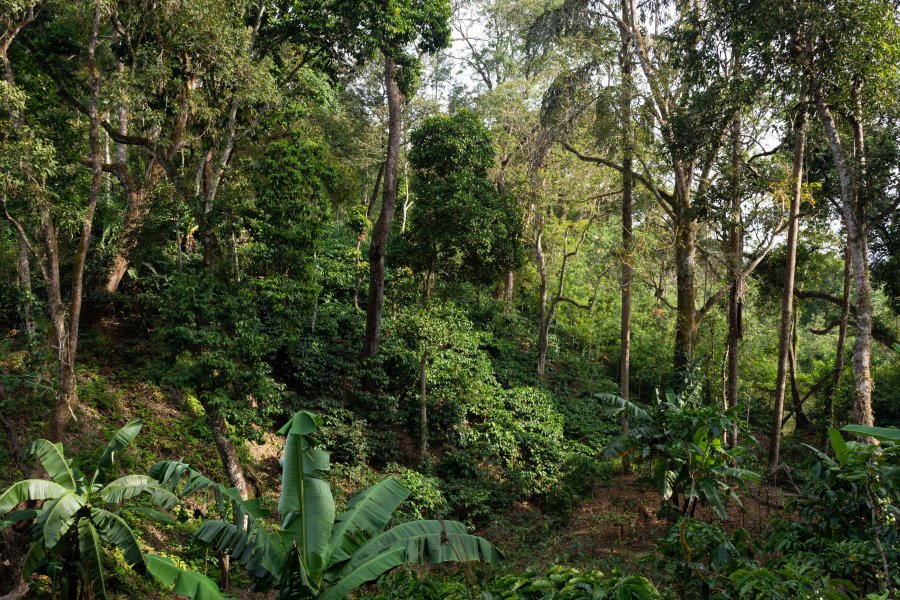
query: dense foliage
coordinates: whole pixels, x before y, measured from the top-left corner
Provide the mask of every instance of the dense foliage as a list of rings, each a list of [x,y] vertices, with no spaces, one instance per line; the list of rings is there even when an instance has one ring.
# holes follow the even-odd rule
[[[894,598],[900,589],[896,426],[900,426],[900,15],[893,0],[640,2],[591,0],[0,0],[0,465],[0,595],[79,598],[243,595],[250,588],[288,598]]]

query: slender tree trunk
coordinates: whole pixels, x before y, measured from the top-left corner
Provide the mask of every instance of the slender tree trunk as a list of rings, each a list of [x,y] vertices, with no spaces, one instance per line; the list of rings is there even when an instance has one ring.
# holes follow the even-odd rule
[[[742,197],[741,148],[741,134],[742,126],[740,113],[736,112],[732,122],[732,163],[731,220],[729,268],[730,291],[728,305],[728,319],[726,397],[728,408],[736,409],[739,403],[739,344],[742,337],[743,247],[743,230],[741,204]],[[737,445],[739,428],[736,418],[727,442],[732,449]]]
[[[35,334],[35,328],[33,314],[31,274],[31,268],[28,253],[28,247],[26,238],[20,233],[17,232],[17,275],[20,300],[22,307],[22,316],[26,334],[29,343],[33,342]]]
[[[379,217],[374,226],[370,248],[369,260],[370,264],[370,281],[368,297],[365,340],[362,354],[363,358],[369,358],[377,354],[380,344],[385,281],[385,253],[397,200],[397,181],[402,119],[401,113],[402,97],[395,79],[396,66],[392,58],[386,58],[385,63],[385,84],[389,116],[388,123],[388,139],[385,166],[383,200]]]
[[[96,62],[95,53],[98,46],[101,9],[98,4],[94,12],[91,34],[87,45],[88,69],[91,79],[91,92],[88,106],[89,128],[89,141],[92,173],[87,207],[82,223],[81,234],[72,267],[72,288],[69,308],[67,332],[65,325],[54,327],[58,336],[60,365],[58,398],[47,431],[47,439],[55,442],[60,441],[66,426],[72,415],[72,407],[77,401],[74,367],[77,351],[83,291],[83,278],[90,241],[94,214],[101,190],[103,178],[100,133],[100,114],[99,110],[100,72]],[[49,220],[49,210],[45,212],[45,232],[52,232],[52,239],[53,253],[58,257],[55,230]],[[55,293],[57,305],[55,319],[64,319],[61,297]],[[57,294],[59,290],[58,260],[55,265]]]
[[[419,375],[420,381],[420,461],[423,465],[426,464],[428,448],[428,428],[427,405],[427,381],[426,377],[427,357],[427,351],[423,351],[420,361],[420,371]]]
[[[549,297],[549,289],[545,255],[543,251],[542,240],[543,229],[542,220],[539,216],[536,225],[534,248],[540,277],[539,298],[540,322],[539,328],[538,355],[536,369],[538,379],[543,381],[545,376],[546,359],[549,343],[549,332],[551,316]]]
[[[793,308],[794,286],[796,271],[796,259],[799,230],[799,215],[802,186],[802,177],[806,140],[806,117],[805,110],[806,94],[802,93],[800,99],[800,111],[796,118],[792,173],[792,191],[789,214],[787,249],[786,253],[779,339],[779,349],[772,429],[769,451],[768,468],[770,473],[774,473],[779,464],[782,423],[784,412],[784,402],[787,380],[788,363],[791,339],[791,328]]]
[[[690,197],[690,176],[683,167],[677,170],[676,181],[675,242],[676,276],[677,289],[675,355],[674,360],[675,376],[680,378],[685,375],[693,358],[697,323],[695,274],[696,225],[691,214]]]
[[[793,314],[793,321],[791,339],[791,346],[789,354],[789,360],[791,393],[795,422],[797,430],[808,429],[813,426],[803,411],[802,406],[803,401],[800,395],[798,377],[797,351],[798,339],[798,311],[796,309]]]
[[[224,466],[230,487],[236,488],[242,500],[248,500],[248,489],[245,476],[235,447],[229,436],[226,422],[220,413],[212,407],[205,406],[207,423],[212,432],[214,441]],[[230,572],[230,556],[226,553],[220,553],[220,587],[228,593],[231,587]],[[235,523],[243,527],[246,523]]]
[[[850,311],[850,299],[851,269],[849,251],[849,246],[844,252],[844,275],[841,314],[838,336],[836,347],[835,364],[832,379],[832,385],[825,399],[825,406],[828,417],[829,426],[835,426],[834,409],[834,399],[839,389],[844,366],[844,351]]]
[[[514,292],[514,288],[515,274],[513,270],[509,270],[505,272],[504,281],[504,285],[501,298],[508,302],[512,301]]]
[[[354,308],[359,309],[359,294],[362,283],[362,277],[360,252],[362,243],[365,239],[368,232],[367,230],[362,230],[358,234],[355,250],[356,262],[356,278],[354,290],[353,301]],[[368,201],[366,213],[367,220],[371,221],[372,214],[379,189],[381,188],[381,182],[385,167],[385,162],[381,162],[376,177],[374,187]]]
[[[620,103],[622,138],[623,191],[622,196],[622,250],[619,374],[620,376],[620,395],[626,401],[630,399],[630,360],[633,266],[633,175],[632,168],[633,160],[631,112],[632,96],[632,56],[630,31],[623,24],[620,28],[621,45],[619,58],[622,81],[621,85],[622,91]],[[623,23],[630,23],[629,0],[621,0],[622,19]],[[622,433],[628,432],[630,426],[626,412],[623,411],[620,420]]]
[[[869,271],[864,204],[862,196],[862,170],[864,166],[864,144],[862,126],[857,119],[853,119],[854,143],[857,169],[852,167],[841,141],[840,135],[832,114],[817,85],[815,99],[817,112],[826,134],[839,177],[841,189],[841,204],[854,281],[857,331],[853,357],[854,373],[854,420],[856,424],[872,426],[874,421],[871,402],[872,387],[871,368],[871,356],[873,313],[871,285]]]

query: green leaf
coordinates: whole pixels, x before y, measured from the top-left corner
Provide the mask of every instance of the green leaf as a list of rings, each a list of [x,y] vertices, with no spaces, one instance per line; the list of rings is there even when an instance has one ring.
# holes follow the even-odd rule
[[[348,503],[345,511],[336,520],[332,534],[332,545],[333,549],[330,563],[349,560],[354,551],[371,538],[380,532],[389,521],[393,513],[409,495],[409,491],[397,478],[390,477],[379,482],[353,497]]]
[[[218,600],[232,598],[219,590],[218,586],[211,580],[202,574],[179,568],[169,558],[152,554],[146,556],[147,570],[164,585],[168,587],[174,586],[174,594],[186,596],[195,600]]]
[[[21,521],[35,518],[39,513],[39,511],[34,509],[25,509],[23,510],[11,512],[3,521],[0,521],[0,530],[4,529]]]
[[[81,519],[78,524],[79,548],[82,563],[90,581],[92,590],[97,593],[99,584],[99,595],[104,598],[106,597],[105,581],[103,571],[102,548],[100,538],[92,523],[87,519]]]
[[[47,440],[42,439],[32,442],[27,451],[28,455],[35,454],[53,481],[71,490],[75,490],[76,486],[76,477],[71,465],[71,461],[67,460],[64,453],[63,445],[60,442],[55,444]]]
[[[724,498],[713,480],[705,478],[699,481],[698,483],[706,498],[717,515],[722,519],[727,519],[727,513]]]
[[[139,571],[143,571],[145,566],[141,550],[134,534],[122,518],[115,514],[102,509],[91,508],[91,520],[99,531],[102,538],[108,543],[121,550],[127,564]]]
[[[480,537],[469,535],[465,525],[456,521],[430,520],[420,520],[401,524],[373,538],[361,546],[355,553],[341,573],[349,573],[374,554],[378,554],[398,544],[407,548],[407,562],[428,562],[435,563],[451,561],[467,561],[478,560],[493,564],[499,563],[502,558],[501,553],[488,542]]]
[[[848,454],[848,448],[846,443],[839,431],[833,428],[828,428],[828,435],[836,457],[839,463],[844,463]]]
[[[880,441],[887,441],[900,444],[900,429],[891,427],[873,427],[857,425],[847,425],[840,430],[866,437],[870,437]]]
[[[617,412],[625,412],[630,421],[652,421],[652,418],[646,409],[635,403],[624,399],[618,396],[610,394],[594,394],[594,398],[598,400],[600,403],[617,409]]]
[[[195,532],[194,538],[218,551],[227,553],[236,560],[257,580],[268,584],[281,575],[287,550],[287,546],[279,536],[268,531],[257,523],[252,523],[248,529],[243,529],[232,523],[221,520],[208,520]]]
[[[320,420],[310,413],[300,411],[294,415],[287,431],[283,461],[282,488],[278,509],[285,515],[283,529],[298,537],[303,560],[313,578],[318,578],[325,569],[331,550],[331,534],[335,517],[335,506],[329,485],[322,477],[321,471],[328,470],[328,453],[315,447],[311,434],[317,430]]]
[[[398,545],[371,556],[357,564],[355,568],[346,573],[332,586],[319,596],[319,600],[340,600],[348,597],[350,592],[364,583],[374,580],[394,568],[407,562],[407,556],[406,547]]]
[[[74,523],[72,518],[78,510],[84,506],[84,498],[70,491],[52,501],[42,508],[36,519],[36,524],[41,531],[45,547],[49,549],[55,547],[59,540]]]
[[[33,543],[25,557],[22,568],[22,577],[27,578],[36,571],[44,561],[47,553],[47,551],[43,543],[40,540]]]
[[[44,500],[61,497],[73,488],[68,488],[55,482],[39,479],[30,479],[17,482],[0,495],[0,515],[4,515],[22,502]]]
[[[108,444],[101,457],[99,464],[100,468],[105,469],[111,467],[116,459],[115,454],[128,446],[139,433],[143,424],[142,420],[139,418],[128,423],[116,432]]]
[[[126,475],[109,483],[100,490],[98,495],[109,503],[116,504],[144,493],[148,494],[154,504],[168,510],[178,504],[178,499],[175,495],[152,478],[144,475]]]

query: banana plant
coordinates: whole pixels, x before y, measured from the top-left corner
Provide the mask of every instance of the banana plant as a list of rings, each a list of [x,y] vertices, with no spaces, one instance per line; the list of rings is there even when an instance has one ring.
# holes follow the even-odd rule
[[[49,575],[56,591],[64,597],[106,597],[106,577],[103,564],[103,547],[119,548],[128,566],[139,572],[146,572],[146,565],[136,537],[122,516],[124,512],[141,513],[161,521],[172,522],[171,515],[156,509],[169,510],[178,503],[178,497],[147,475],[127,475],[110,480],[117,454],[131,443],[142,427],[142,421],[136,418],[117,431],[106,447],[92,476],[87,477],[71,459],[66,457],[63,445],[42,439],[34,442],[28,447],[28,455],[37,457],[51,480],[27,479],[15,483],[0,495],[0,530],[21,521],[34,520],[31,529],[33,541],[26,555],[23,568],[23,578],[40,571]],[[127,503],[141,496],[146,497],[154,507]],[[17,505],[42,503],[40,507],[11,512]]]
[[[281,516],[279,527],[269,524],[265,519],[270,513],[262,508],[257,500],[244,501],[231,490],[215,485],[184,462],[164,461],[152,466],[150,474],[171,490],[184,495],[207,489],[213,490],[220,501],[229,500],[233,510],[231,519],[207,520],[194,534],[196,540],[221,552],[229,553],[249,574],[258,592],[276,588],[281,599],[318,598],[325,600],[339,600],[362,584],[375,580],[401,564],[458,561],[481,561],[495,565],[502,559],[501,553],[485,539],[469,534],[464,525],[456,521],[426,520],[407,522],[383,532],[393,513],[410,493],[397,479],[388,478],[368,488],[350,500],[342,514],[336,515],[335,503],[329,485],[324,476],[330,465],[328,452],[320,447],[315,435],[321,424],[321,418],[301,410],[278,432],[286,436],[282,466],[282,489],[277,509]]]
[[[737,489],[745,481],[759,481],[759,474],[737,466],[744,449],[739,446],[728,450],[722,443],[722,434],[731,429],[735,415],[717,407],[703,404],[699,377],[693,376],[688,378],[685,388],[679,393],[669,390],[659,397],[654,406],[646,407],[610,394],[599,394],[594,397],[600,402],[612,408],[613,415],[627,414],[632,426],[628,432],[609,443],[601,455],[606,460],[620,456],[637,453],[638,460],[650,461],[652,465],[652,476],[649,480],[658,490],[663,500],[678,508],[683,515],[692,516],[699,502],[707,503],[721,520],[727,518],[726,502],[729,498],[740,505]],[[679,506],[679,496],[684,498],[683,506]]]

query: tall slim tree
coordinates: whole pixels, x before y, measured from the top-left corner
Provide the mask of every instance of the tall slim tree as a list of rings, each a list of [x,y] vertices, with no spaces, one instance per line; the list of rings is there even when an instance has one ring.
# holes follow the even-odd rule
[[[782,425],[784,413],[784,404],[787,382],[789,353],[791,349],[791,336],[799,225],[800,206],[803,190],[803,170],[806,142],[806,107],[807,97],[805,93],[801,93],[795,118],[793,133],[794,138],[793,159],[791,175],[791,193],[784,275],[784,283],[781,307],[781,317],[779,335],[779,348],[773,416],[768,464],[770,474],[774,473],[779,463]]]

